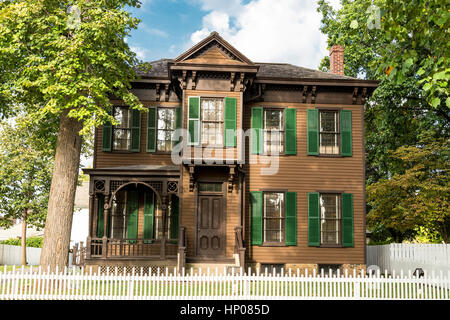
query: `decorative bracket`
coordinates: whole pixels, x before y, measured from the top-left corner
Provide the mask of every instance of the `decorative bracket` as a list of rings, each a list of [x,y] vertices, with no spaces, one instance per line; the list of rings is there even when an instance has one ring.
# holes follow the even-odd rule
[[[367,97],[367,88],[363,88],[362,91],[362,104],[365,104]]]
[[[316,86],[312,86],[311,97],[311,102],[314,103],[315,103],[316,97]]]
[[[304,85],[306,86],[303,86],[302,97],[302,102],[305,103],[306,103],[307,96],[308,86]]]
[[[166,101],[166,103],[169,99],[169,84],[165,84],[165,92],[164,101]]]
[[[196,89],[197,72],[198,71],[192,71],[192,78],[191,89],[194,90]]]
[[[260,96],[261,101],[264,101],[264,94],[266,86],[266,84],[261,84],[261,98]]]
[[[196,167],[192,166],[189,166],[189,191],[192,192],[194,191],[194,168]]]
[[[235,72],[231,72],[230,75],[230,91],[234,91],[234,86]]]
[[[182,82],[181,80],[182,89],[185,90],[187,85],[186,79],[187,73],[187,71],[182,71]]]
[[[160,84],[156,84],[156,101],[159,101],[160,99]]]
[[[359,88],[357,87],[355,87],[353,91],[352,99],[352,103],[355,104],[356,104],[357,101],[357,97]]]
[[[229,175],[228,180],[228,192],[231,193],[233,189],[233,184],[235,173],[235,169],[234,167],[230,167]]]
[[[241,72],[240,75],[239,83],[240,85],[240,92],[243,92],[245,87],[244,82],[245,73]]]

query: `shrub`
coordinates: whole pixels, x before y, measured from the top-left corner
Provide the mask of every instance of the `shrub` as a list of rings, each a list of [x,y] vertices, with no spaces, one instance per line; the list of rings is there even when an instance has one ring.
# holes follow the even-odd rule
[[[42,248],[43,237],[33,236],[35,237],[31,237],[27,238],[26,242],[26,246],[29,247]],[[3,244],[8,245],[21,246],[21,239],[16,238],[12,238],[10,239],[5,240],[1,242],[0,243]]]

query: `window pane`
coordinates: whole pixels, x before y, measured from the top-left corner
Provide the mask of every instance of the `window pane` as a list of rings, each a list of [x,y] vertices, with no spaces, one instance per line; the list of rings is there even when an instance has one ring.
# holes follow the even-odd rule
[[[278,130],[282,130],[283,128],[283,110],[277,110],[265,109],[264,112],[264,128],[267,129]]]
[[[338,130],[338,112],[336,111],[321,111],[320,114],[320,132],[337,132]]]
[[[131,128],[131,111],[129,108],[121,107],[115,107],[114,110],[114,118],[120,123],[114,127],[121,128]]]
[[[224,99],[222,98],[202,98],[201,101],[201,114],[202,120],[207,121],[223,121],[223,107]]]
[[[125,129],[116,129],[115,127],[113,137],[113,149],[116,150],[129,150],[131,145],[131,130]]]

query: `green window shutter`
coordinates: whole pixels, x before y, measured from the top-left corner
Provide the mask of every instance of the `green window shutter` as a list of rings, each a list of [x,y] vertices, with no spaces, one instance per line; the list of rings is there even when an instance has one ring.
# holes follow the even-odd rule
[[[262,139],[263,117],[263,108],[259,107],[254,107],[252,108],[251,117],[251,130],[252,128],[251,137],[251,153],[254,154],[259,154],[263,151],[261,150],[262,146]]]
[[[341,155],[349,157],[352,156],[352,111],[350,110],[341,110],[340,114],[341,130]]]
[[[155,201],[155,196],[154,192],[145,192],[144,195],[144,226],[143,235],[144,239],[146,239],[145,243],[151,243],[151,240],[153,240],[153,223],[154,219]]]
[[[106,152],[110,152],[112,149],[112,126],[111,122],[107,122],[102,125],[102,151]],[[110,116],[112,112],[108,112],[108,113]]]
[[[139,199],[137,191],[128,191],[127,194],[127,216],[128,220],[127,225],[127,239],[136,239],[138,234],[138,212],[139,204],[138,199]],[[135,240],[127,241],[130,243],[134,243],[137,241]]]
[[[225,100],[224,128],[225,132],[224,141],[224,147],[236,147],[237,141],[236,135],[237,123],[237,98],[230,98],[226,97]]]
[[[287,246],[297,246],[297,192],[286,192],[285,209],[285,222],[286,242],[285,240]]]
[[[320,246],[320,217],[319,213],[320,209],[319,202],[319,193],[308,193],[308,246]]]
[[[172,198],[170,220],[171,218],[170,225],[170,238],[173,239],[178,239],[179,221],[179,199],[178,197],[173,195]]]
[[[147,139],[146,151],[149,152],[156,152],[156,138],[157,132],[156,134],[157,126],[157,108],[155,107],[149,107],[149,110],[147,114],[147,135],[146,139]]]
[[[176,107],[175,110],[175,130],[178,129],[182,129],[182,107]],[[178,144],[181,140],[181,133],[179,137],[175,142],[174,140],[174,146]]]
[[[104,197],[103,195],[99,195],[98,198],[98,209],[97,228],[97,237],[99,238],[103,237],[104,233]]]
[[[286,109],[285,110],[285,154],[288,155],[295,155],[296,153],[297,148],[296,129],[296,108],[288,108]]]
[[[189,97],[188,123],[188,130],[190,137],[188,141],[189,146],[190,145],[199,145],[200,143],[200,98],[198,97]]]
[[[353,217],[353,194],[348,194],[344,193],[342,196],[342,243],[343,247],[353,247],[354,245]]]
[[[131,146],[130,151],[133,152],[140,152],[140,146],[141,126],[141,112],[138,110],[132,109],[131,112],[132,112],[131,131]]]
[[[319,155],[319,113],[317,109],[308,109],[307,112],[307,154],[310,155]]]
[[[263,195],[262,191],[250,191],[251,201],[251,241],[252,245],[262,245],[263,239],[263,229],[262,231],[263,223]]]

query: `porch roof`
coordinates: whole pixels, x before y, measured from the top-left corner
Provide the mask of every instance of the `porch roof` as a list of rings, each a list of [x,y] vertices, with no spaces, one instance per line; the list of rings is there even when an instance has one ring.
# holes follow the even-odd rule
[[[131,165],[127,166],[122,166],[99,168],[84,168],[82,169],[85,174],[94,175],[157,175],[179,175],[180,171],[180,166],[174,165]]]

